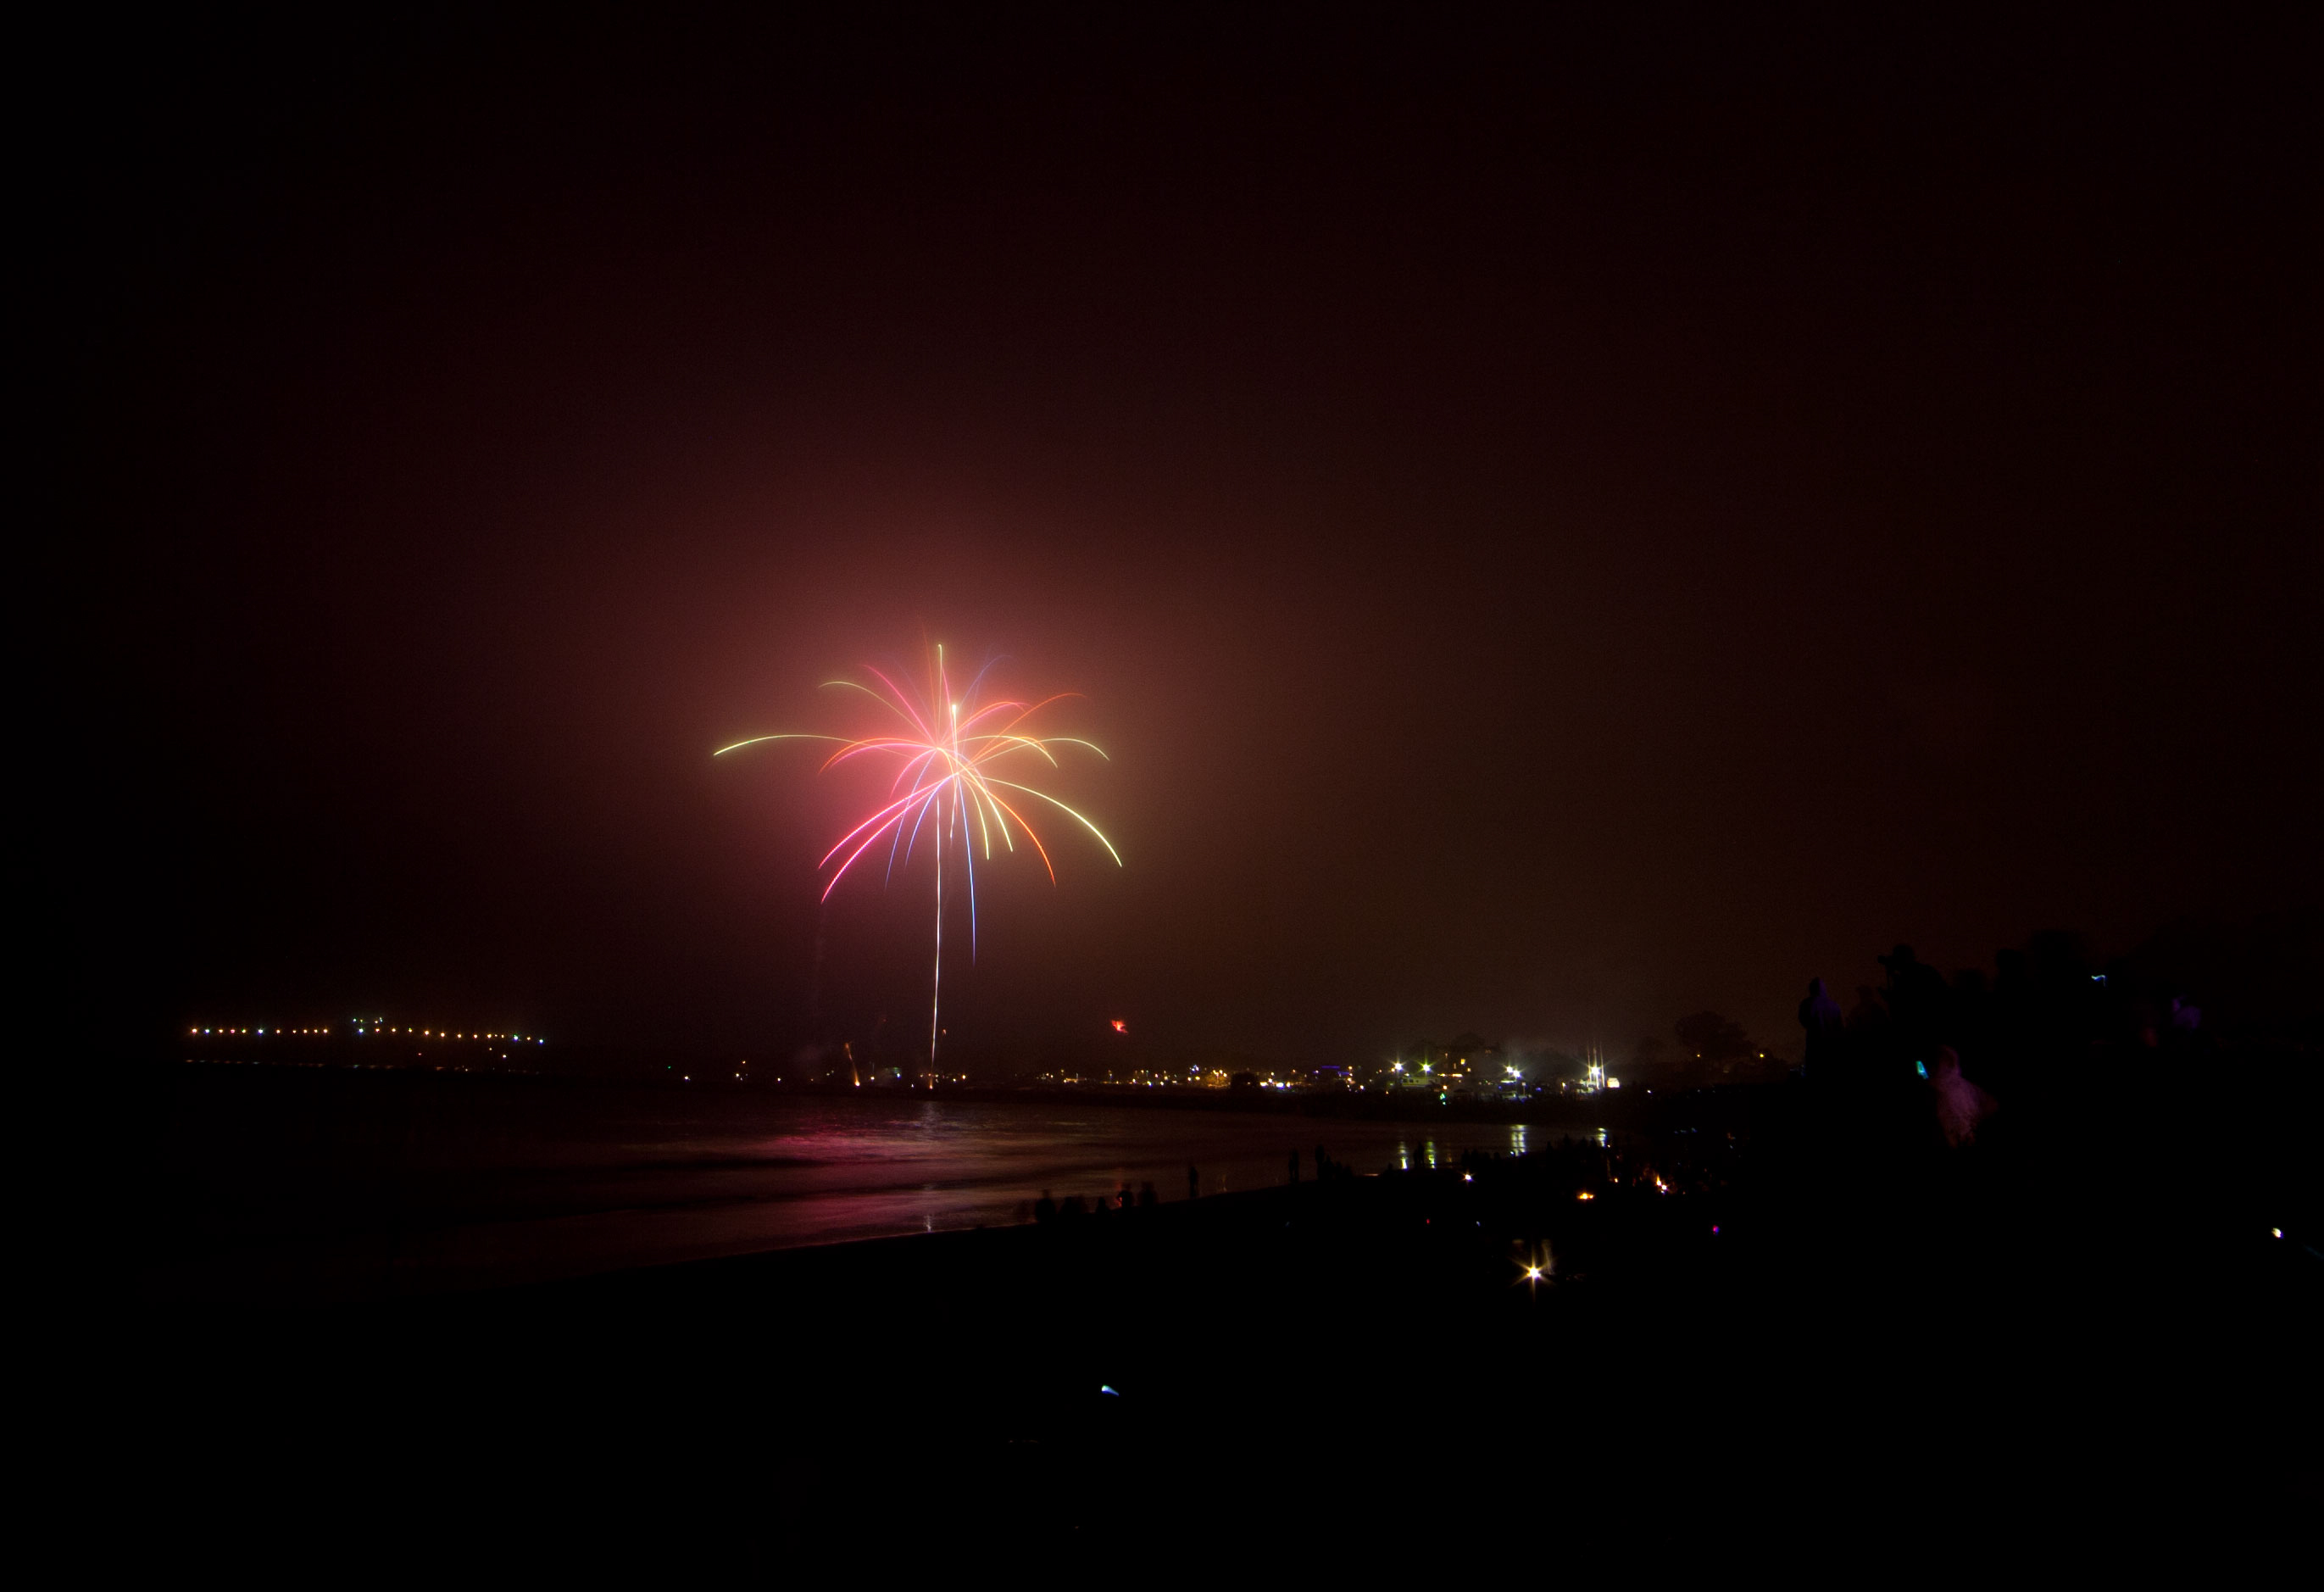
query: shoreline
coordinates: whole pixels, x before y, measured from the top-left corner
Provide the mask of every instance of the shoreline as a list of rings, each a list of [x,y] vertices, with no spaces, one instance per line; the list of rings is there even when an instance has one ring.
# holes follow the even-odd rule
[[[407,1081],[438,1080],[558,1091],[630,1093],[742,1103],[849,1100],[893,1106],[922,1102],[975,1105],[1082,1106],[1407,1125],[1468,1123],[1651,1133],[1690,1127],[1747,1125],[1764,1106],[1794,1091],[1791,1083],[1749,1083],[1660,1092],[1646,1089],[1489,1100],[1432,1101],[1419,1091],[1276,1091],[1122,1085],[1016,1086],[948,1085],[931,1089],[899,1087],[736,1083],[459,1066],[361,1065],[330,1061],[189,1057],[171,1066],[280,1075]]]

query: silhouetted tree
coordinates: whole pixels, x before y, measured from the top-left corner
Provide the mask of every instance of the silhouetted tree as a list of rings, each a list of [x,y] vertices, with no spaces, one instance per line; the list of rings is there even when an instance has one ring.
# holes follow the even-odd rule
[[[1580,1058],[1552,1049],[1528,1059],[1526,1066],[1533,1081],[1552,1087],[1581,1081],[1586,1069],[1584,1062]]]
[[[1683,1053],[1679,1069],[1692,1085],[1738,1080],[1755,1075],[1756,1050],[1739,1025],[1714,1012],[1704,1010],[1681,1019],[1674,1028]]]

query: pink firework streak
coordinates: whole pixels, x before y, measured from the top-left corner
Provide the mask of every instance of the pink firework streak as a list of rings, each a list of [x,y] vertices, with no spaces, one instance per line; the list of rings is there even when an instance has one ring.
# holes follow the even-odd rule
[[[940,1021],[945,851],[956,847],[966,877],[973,962],[976,939],[975,864],[980,847],[989,866],[997,839],[1004,853],[1014,853],[1019,834],[1027,839],[1056,883],[1048,849],[1019,805],[1046,803],[1077,821],[1120,865],[1119,852],[1090,819],[1052,795],[993,772],[1008,759],[1059,766],[1054,748],[1078,746],[1105,759],[1105,752],[1086,739],[1035,734],[1031,720],[1045,708],[1080,693],[1062,693],[1034,703],[1010,699],[979,701],[990,662],[955,699],[941,645],[932,659],[928,692],[921,698],[877,668],[865,667],[879,689],[849,680],[827,681],[825,687],[862,691],[895,716],[902,729],[858,738],[789,733],[751,737],[717,749],[714,757],[770,742],[809,739],[838,745],[822,766],[825,771],[863,758],[884,758],[896,765],[884,803],[839,839],[818,865],[833,870],[821,895],[825,902],[858,863],[887,839],[884,876],[891,878],[898,861],[908,862],[925,831],[936,856],[935,960],[932,976],[930,1079],[933,1088]]]

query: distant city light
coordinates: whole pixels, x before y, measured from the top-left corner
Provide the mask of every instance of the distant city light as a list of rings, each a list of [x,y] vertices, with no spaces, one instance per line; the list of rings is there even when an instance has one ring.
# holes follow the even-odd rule
[[[330,1038],[342,1032],[362,1038],[392,1034],[420,1037],[443,1041],[545,1044],[545,1038],[492,1031],[462,1031],[402,1027],[386,1023],[383,1017],[351,1018],[347,1030],[341,1031],[329,1024],[290,1026],[272,1023],[242,1025],[189,1025],[189,1037],[246,1036],[273,1041],[292,1038]]]

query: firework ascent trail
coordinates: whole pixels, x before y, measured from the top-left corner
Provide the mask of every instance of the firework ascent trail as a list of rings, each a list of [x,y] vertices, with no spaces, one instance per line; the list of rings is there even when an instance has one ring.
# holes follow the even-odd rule
[[[973,962],[976,945],[975,864],[979,848],[990,866],[997,838],[1004,855],[1014,853],[1019,834],[1028,841],[1055,884],[1056,871],[1046,846],[1018,804],[1046,803],[1077,821],[1121,865],[1118,851],[1090,819],[1053,795],[994,773],[995,766],[1012,757],[1059,766],[1053,747],[1080,747],[1106,759],[1103,750],[1080,737],[1037,735],[1030,721],[1046,708],[1080,693],[1061,693],[1034,703],[1010,699],[979,701],[990,662],[955,699],[941,644],[935,649],[925,697],[878,669],[865,666],[879,688],[847,680],[825,681],[825,687],[863,692],[897,717],[900,730],[859,737],[790,733],[754,736],[718,748],[714,757],[775,741],[824,741],[837,746],[821,766],[825,771],[864,758],[888,759],[896,766],[882,804],[838,840],[818,865],[833,870],[821,895],[825,900],[883,837],[889,840],[884,876],[891,881],[898,862],[909,862],[926,828],[936,860],[935,954],[931,1001],[930,1083],[933,1088],[940,1022],[945,851],[957,847],[967,887]]]

